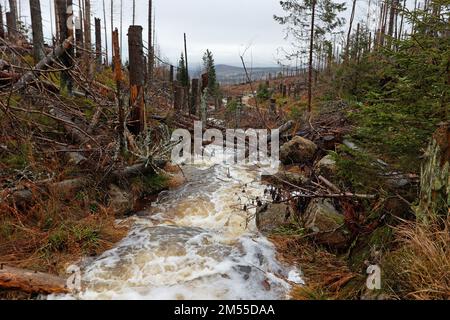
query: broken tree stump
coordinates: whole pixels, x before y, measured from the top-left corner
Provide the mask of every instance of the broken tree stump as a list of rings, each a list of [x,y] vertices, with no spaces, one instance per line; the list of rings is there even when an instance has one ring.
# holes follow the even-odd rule
[[[191,88],[192,92],[191,99],[191,105],[190,114],[195,115],[197,114],[199,105],[200,103],[199,95],[200,85],[199,79],[192,79],[192,84]]]
[[[128,126],[130,131],[135,135],[137,135],[144,131],[145,131],[146,125],[144,93],[145,75],[143,46],[142,35],[143,28],[140,26],[130,26],[128,33],[129,55],[130,65],[129,69],[130,79],[130,96],[131,118]]]

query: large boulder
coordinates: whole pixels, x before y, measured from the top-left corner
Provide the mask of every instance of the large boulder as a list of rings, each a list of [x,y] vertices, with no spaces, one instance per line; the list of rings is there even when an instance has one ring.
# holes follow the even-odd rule
[[[291,209],[288,205],[284,204],[265,204],[257,209],[256,219],[256,223],[259,231],[265,235],[269,235],[281,227],[290,225],[295,223],[295,217]]]
[[[338,249],[346,246],[348,239],[348,233],[345,229],[345,223],[344,216],[338,212],[331,201],[327,199],[313,199],[305,211],[305,228],[310,232],[315,233],[315,238],[318,243],[327,245]]]
[[[315,169],[317,174],[318,174],[327,178],[330,178],[334,176],[337,172],[337,167],[336,162],[331,155],[327,155],[327,156],[320,160],[316,165]]]
[[[307,163],[313,160],[318,148],[315,143],[299,136],[295,136],[292,140],[285,144],[280,148],[280,160],[283,164],[287,165],[297,163]]]

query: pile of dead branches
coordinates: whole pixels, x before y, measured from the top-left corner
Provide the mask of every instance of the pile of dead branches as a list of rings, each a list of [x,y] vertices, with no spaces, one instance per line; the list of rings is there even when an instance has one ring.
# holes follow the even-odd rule
[[[72,38],[68,38],[63,44],[52,49],[46,57],[34,66],[30,65],[25,52],[3,40],[0,64],[0,120],[2,124],[2,137],[0,143],[0,156],[11,159],[25,145],[42,155],[41,159],[34,159],[34,163],[47,161],[47,165],[42,167],[39,174],[30,171],[40,171],[35,168],[29,168],[12,171],[4,162],[0,179],[0,202],[7,199],[16,202],[31,201],[33,190],[69,187],[81,188],[89,181],[93,181],[98,185],[106,184],[112,181],[157,170],[167,160],[171,148],[169,128],[158,121],[153,121],[147,131],[138,136],[132,135],[128,130],[126,124],[131,108],[125,108],[124,130],[123,136],[119,129],[120,125],[118,114],[119,99],[127,100],[130,90],[124,89],[118,98],[113,82],[102,83],[97,75],[103,72],[108,76],[108,69],[100,65],[95,75],[85,71],[91,67],[74,58],[69,68],[59,60],[72,45]],[[48,167],[48,161],[57,159],[60,165],[57,170],[62,170],[61,165],[75,167],[79,174],[72,174],[69,180],[60,181],[61,172],[56,172]],[[62,88],[59,76],[62,72],[67,73],[72,81],[69,88]],[[159,91],[148,99],[155,100],[158,93],[164,100],[167,94]]]

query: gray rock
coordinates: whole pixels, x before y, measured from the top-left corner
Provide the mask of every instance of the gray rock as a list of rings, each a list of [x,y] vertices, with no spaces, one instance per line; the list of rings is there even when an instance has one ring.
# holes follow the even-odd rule
[[[315,143],[299,136],[296,136],[289,142],[283,145],[280,149],[280,159],[283,164],[287,165],[297,163],[306,163],[312,161],[318,148]]]
[[[317,163],[315,168],[317,173],[327,178],[333,177],[336,173],[337,171],[337,167],[336,162],[331,155],[328,155],[322,159]]]
[[[280,179],[284,181],[286,181],[292,184],[297,186],[301,186],[307,184],[310,180],[309,178],[304,175],[305,174],[295,172],[287,171],[281,171],[275,175],[275,178]]]
[[[316,233],[315,238],[317,242],[338,248],[345,246],[347,242],[348,238],[347,239],[348,234],[344,227],[345,223],[343,215],[338,212],[331,201],[327,199],[315,199],[311,201],[305,213],[305,227],[311,232]]]
[[[288,205],[284,204],[266,204],[261,207],[257,209],[256,219],[256,223],[259,231],[265,235],[269,235],[281,227],[289,225],[295,222],[294,214]]]

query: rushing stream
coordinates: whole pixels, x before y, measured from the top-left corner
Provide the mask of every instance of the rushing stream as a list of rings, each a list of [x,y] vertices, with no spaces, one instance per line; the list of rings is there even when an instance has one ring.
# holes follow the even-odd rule
[[[246,212],[242,209],[249,198],[264,197],[264,187],[261,183],[261,169],[244,166],[213,165],[209,162],[202,165],[187,165],[182,168],[187,181],[181,188],[161,193],[157,202],[133,219],[133,225],[128,236],[114,248],[82,267],[82,279],[87,288],[77,295],[63,298],[90,299],[233,299],[285,299],[289,297],[290,286],[286,280],[302,283],[300,273],[291,267],[284,266],[276,260],[275,248],[269,241],[258,233],[255,225],[254,212]]]

